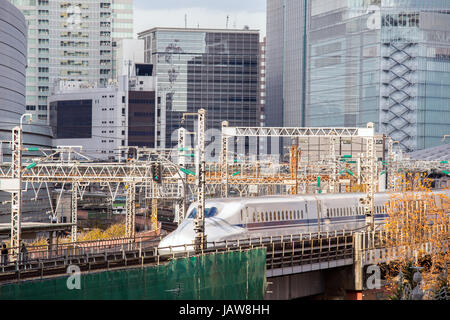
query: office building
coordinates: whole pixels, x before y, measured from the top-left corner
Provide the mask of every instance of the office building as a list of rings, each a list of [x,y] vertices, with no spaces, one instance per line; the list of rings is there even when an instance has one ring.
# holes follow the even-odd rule
[[[123,39],[118,41],[117,40],[116,54],[116,58],[115,60],[117,64],[116,69],[116,73],[117,77],[123,76],[127,76],[131,75],[132,69],[134,64],[141,64],[145,62],[144,57],[144,40],[138,39]]]
[[[376,131],[388,134],[406,151],[418,150],[439,145],[443,135],[448,134],[450,119],[450,46],[448,40],[450,33],[450,3],[436,0],[429,1],[371,0],[361,1],[319,0],[306,2],[290,0],[268,0],[267,58],[268,62],[266,124],[274,123],[286,126],[298,125],[313,126],[365,126],[367,122],[374,122]]]
[[[176,145],[177,137],[176,131],[181,125],[182,114],[186,112],[194,112],[203,107],[207,112],[207,128],[221,129],[221,121],[228,120],[230,126],[243,126],[252,127],[259,126],[259,102],[258,79],[259,31],[248,30],[169,28],[154,28],[138,34],[139,38],[145,40],[145,62],[153,64],[155,69],[154,73],[157,78],[157,147],[164,148],[170,148]],[[189,130],[193,130],[192,120],[182,125]]]
[[[60,85],[49,98],[50,114],[50,123],[54,134],[53,147],[64,146],[82,146],[81,152],[93,160],[110,161],[116,161],[125,156],[125,147],[132,146],[154,148],[155,106],[155,82],[152,76],[152,65],[137,64],[132,66],[131,77],[125,76],[119,77],[119,81],[104,87],[96,87],[88,83],[78,82],[60,82]]]

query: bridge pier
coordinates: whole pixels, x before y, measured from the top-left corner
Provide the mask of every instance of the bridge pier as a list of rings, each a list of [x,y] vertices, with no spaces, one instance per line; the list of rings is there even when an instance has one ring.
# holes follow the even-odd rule
[[[354,265],[334,268],[286,275],[267,278],[268,286],[265,296],[265,300],[289,300],[303,298],[314,297],[318,299],[335,300],[362,300],[362,289],[355,288],[355,280]]]
[[[265,295],[265,300],[289,300],[322,294],[324,291],[324,283],[321,271],[312,271],[314,272],[301,273],[281,276],[266,279],[269,283],[267,291]]]

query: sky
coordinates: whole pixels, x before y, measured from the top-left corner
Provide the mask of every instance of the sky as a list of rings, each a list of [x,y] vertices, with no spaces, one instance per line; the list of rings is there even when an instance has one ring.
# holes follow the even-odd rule
[[[227,16],[229,16],[228,28],[232,28],[243,29],[246,25],[253,29],[259,30],[262,37],[266,35],[266,0],[134,0],[134,30],[135,34],[154,27],[185,27],[185,15],[187,15],[187,26],[193,28],[226,28],[227,20]]]

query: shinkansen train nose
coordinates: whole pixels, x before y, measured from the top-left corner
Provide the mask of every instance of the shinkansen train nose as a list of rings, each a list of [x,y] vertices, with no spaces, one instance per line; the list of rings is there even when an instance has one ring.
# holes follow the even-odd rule
[[[160,254],[168,254],[176,252],[190,251],[194,250],[193,242],[195,237],[194,231],[193,230],[193,226],[189,225],[181,226],[163,239],[161,241],[158,246],[158,250]]]

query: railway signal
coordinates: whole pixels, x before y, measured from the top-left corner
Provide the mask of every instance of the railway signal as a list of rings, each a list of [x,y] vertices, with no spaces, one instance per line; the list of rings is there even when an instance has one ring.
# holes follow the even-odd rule
[[[162,171],[161,164],[157,163],[153,163],[151,169],[152,177],[153,181],[157,182],[158,183],[162,183]]]

